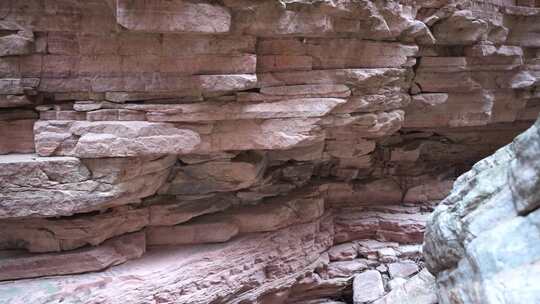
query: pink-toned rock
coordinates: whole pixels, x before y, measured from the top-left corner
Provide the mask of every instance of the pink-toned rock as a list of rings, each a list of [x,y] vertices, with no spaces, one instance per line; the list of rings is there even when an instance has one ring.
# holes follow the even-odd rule
[[[257,56],[250,54],[243,54],[230,56],[222,55],[199,55],[195,57],[180,57],[176,56],[172,57],[161,57],[159,61],[159,71],[165,73],[170,73],[191,75],[212,74],[232,74],[255,73],[257,62]],[[147,70],[150,72],[153,70]]]
[[[89,77],[84,75],[67,78],[58,78],[58,75],[44,76],[38,83],[38,90],[45,92],[66,92],[91,91],[99,93],[105,93],[110,91],[127,92],[153,91],[170,93],[175,92],[178,97],[190,97],[201,94],[210,95],[218,95],[239,90],[246,90],[254,88],[257,84],[257,76],[253,74],[189,75],[177,75],[173,73],[158,73],[154,72],[136,73],[135,72],[119,74],[110,72],[106,75],[98,75],[99,77],[90,79]],[[24,91],[17,81],[10,79],[4,81],[0,78],[0,94],[22,94]],[[89,75],[95,72],[88,72]]]
[[[34,152],[34,137],[33,128],[35,120],[31,119],[23,119],[21,120],[16,120],[0,121],[0,154],[15,153],[30,153]]]
[[[134,261],[100,272],[0,283],[0,292],[10,304],[57,302],[110,303],[208,303],[313,304],[332,303],[332,299],[351,299],[352,276],[368,269],[379,273],[390,293],[371,297],[366,302],[432,304],[434,283],[422,274],[408,282],[389,283],[390,277],[409,276],[414,265],[385,264],[415,260],[421,266],[424,225],[430,209],[444,195],[454,176],[512,139],[539,114],[539,11],[530,0],[460,3],[438,0],[406,1],[219,0],[119,0],[61,1],[19,0],[0,3],[0,153],[32,153],[34,143],[32,125],[36,119],[35,144],[40,155],[9,155],[0,159],[0,249],[23,249],[44,254],[31,257],[41,262],[53,251],[72,255],[137,231],[147,236],[150,247],[140,261]],[[48,271],[62,274],[62,264],[54,261]],[[379,283],[359,293],[381,290]],[[17,252],[12,261],[31,256]]]
[[[409,46],[395,43],[375,42],[371,42],[354,39],[311,39],[306,41],[307,46],[306,54],[313,57],[313,65],[315,69],[350,68],[370,68],[393,67],[399,67],[407,64],[408,57],[415,56],[418,50],[418,46]]]
[[[24,94],[24,87],[21,79],[19,78],[0,78],[0,94],[4,95],[19,94]]]
[[[224,103],[212,102],[181,105],[134,105],[125,107],[128,109],[147,111],[146,116],[149,121],[166,122],[201,122],[223,120],[254,119],[293,118],[321,117],[327,114],[338,105],[345,103],[345,99],[331,98],[300,98],[296,99],[288,99],[281,101],[258,103]]]
[[[385,94],[354,96],[348,98],[346,103],[336,108],[333,112],[336,113],[349,113],[386,111],[405,108],[410,103],[410,97],[408,94],[396,92],[389,92]]]
[[[402,201],[402,190],[398,184],[394,180],[388,179],[380,179],[369,182],[356,185],[341,183],[329,184],[327,196],[328,198],[328,202],[333,206],[369,206],[367,205],[396,204]]]
[[[368,270],[354,276],[353,287],[353,298],[354,304],[359,304],[372,302],[382,296],[385,292],[383,282],[381,275],[378,271],[374,270]]]
[[[358,115],[347,115],[330,117],[324,121],[330,125],[329,134],[329,138],[335,138],[346,137],[353,133],[358,137],[369,139],[391,135],[401,128],[404,120],[404,112],[401,110],[393,110],[395,111],[383,112],[365,113]]]
[[[484,90],[468,93],[434,94],[423,94],[414,96],[411,103],[406,109],[406,113],[404,127],[441,127],[448,126],[452,127],[471,126],[475,126],[488,124],[492,118],[492,112],[494,105],[494,95],[491,91]]]
[[[349,289],[350,291],[350,278],[335,278],[327,279],[321,278],[318,274],[314,273],[302,278],[292,286],[288,300],[290,303],[300,303],[307,300],[310,304],[310,300],[317,303],[316,299],[331,297],[340,294]],[[322,303],[327,303],[323,301]],[[330,304],[334,302],[329,302]]]
[[[266,162],[263,156],[255,154],[247,155],[246,160],[230,161],[221,161],[219,160],[179,167],[175,170],[173,179],[160,190],[160,193],[178,195],[198,195],[213,192],[222,192],[235,191],[252,186],[255,183],[261,178],[265,168]]]
[[[308,56],[281,55],[264,55],[258,57],[257,64],[257,72],[272,72],[292,70],[312,70],[312,57]]]
[[[54,110],[50,111],[41,111],[40,114],[40,120],[86,120],[86,116],[87,117],[86,113],[76,111],[66,110]],[[95,116],[99,116],[103,117],[105,113],[99,113],[103,111],[99,111]],[[109,112],[109,110],[108,110],[104,112]]]
[[[34,49],[34,37],[32,32],[28,30],[21,29],[16,33],[7,35],[3,35],[0,39],[0,57],[4,56],[23,55],[30,54]]]
[[[173,125],[164,123],[103,121],[95,122],[63,121],[40,121],[35,124],[34,129],[36,141],[36,151],[42,156],[57,155],[65,155],[91,158],[123,156],[137,156],[182,153],[190,153],[201,142],[198,134],[190,130],[177,128]]]
[[[327,222],[300,225],[277,232],[243,236],[224,244],[190,247],[153,249],[148,252],[141,258],[97,274],[88,273],[75,276],[49,278],[50,282],[62,286],[63,291],[44,289],[42,279],[0,283],[0,293],[5,294],[5,290],[15,288],[18,295],[12,296],[16,299],[21,296],[36,302],[43,302],[47,299],[64,297],[66,302],[78,299],[83,295],[86,300],[100,298],[111,303],[119,303],[127,301],[138,302],[142,299],[155,296],[164,300],[190,302],[194,293],[201,292],[199,300],[203,303],[215,301],[232,293],[240,300],[255,301],[277,282],[285,286],[294,284],[297,274],[308,272],[312,265],[331,242]],[[249,293],[243,292],[242,286],[253,286]],[[228,273],[234,270],[230,276],[223,277],[223,271]],[[164,286],[173,287],[170,291],[164,292]],[[99,281],[103,288],[94,288]],[[24,289],[17,288],[24,283]],[[116,297],[123,293],[125,297]],[[210,287],[214,292],[207,292]],[[28,293],[29,289],[37,292]],[[118,294],[113,295],[111,290]]]
[[[228,208],[233,204],[237,203],[238,199],[231,195],[216,195],[203,198],[190,200],[185,202],[169,197],[150,200],[151,205],[147,207],[134,208],[126,207],[119,207],[101,214],[90,214],[71,217],[64,217],[60,219],[44,219],[6,220],[0,224],[0,249],[25,249],[31,252],[49,252],[70,250],[89,244],[95,246],[112,237],[139,230],[147,226],[170,226],[185,222],[195,217],[209,213],[214,213]]]
[[[61,275],[103,270],[111,266],[118,265],[132,259],[140,258],[145,253],[145,234],[140,232],[119,237],[106,242],[98,247],[90,247],[64,253],[57,253],[30,255],[24,255],[12,257],[8,256],[0,259],[0,281],[44,276]]]
[[[141,198],[153,195],[164,182],[176,158],[172,157],[151,158],[141,159],[129,158],[95,159],[82,161],[73,157],[41,157],[31,154],[12,154],[0,156],[0,183],[2,190],[0,194],[0,218],[47,217],[67,216],[76,213],[87,212],[106,209],[110,207],[140,202]]]
[[[77,218],[45,219],[32,219],[16,221],[12,220],[6,220],[0,223],[0,248],[5,249],[25,249],[31,252],[49,252],[70,250],[87,245],[95,246],[112,237],[140,230],[148,224],[148,209],[143,209],[118,208],[109,212],[92,216],[82,216]]]
[[[437,40],[437,43],[444,44],[472,44],[481,39],[487,34],[488,28],[487,22],[483,20],[474,18],[470,10],[462,10],[454,13],[448,18],[441,22],[437,23],[434,29],[434,34]]]
[[[422,256],[422,246],[418,244],[419,245],[403,245],[399,246],[398,250],[400,253],[399,257],[402,258],[407,258],[416,259]]]
[[[481,44],[479,45],[475,45],[465,48],[465,55],[468,56],[482,57],[485,56],[522,56],[523,52],[522,48],[518,46],[514,46],[504,45],[500,46],[488,45]]]
[[[185,201],[177,198],[158,198],[148,207],[149,217],[149,224],[153,226],[170,226],[189,221],[193,218],[206,214],[222,211],[238,203],[238,198],[230,194],[213,194]]]
[[[449,194],[453,184],[453,181],[449,180],[445,180],[441,181],[434,181],[430,182],[411,188],[407,190],[405,195],[403,198],[403,202],[407,203],[430,202],[439,201],[445,198]]]
[[[412,145],[407,145],[395,147],[392,148],[390,152],[390,161],[395,162],[414,162],[418,160],[420,156],[421,152],[421,146],[416,144],[410,144]]]
[[[275,231],[293,225],[314,221],[324,214],[324,200],[315,198],[300,198],[280,198],[270,199],[256,205],[231,208],[223,212],[203,216],[186,223],[174,226],[154,226],[147,229],[148,243],[153,245],[192,244],[223,242],[228,240],[239,233],[246,233]]]
[[[423,234],[429,213],[422,213],[417,209],[413,208],[397,207],[396,208],[382,209],[370,211],[361,209],[345,209],[338,212],[335,219],[336,225],[336,242],[345,242],[360,239],[374,239],[404,243],[421,243],[423,239]]]
[[[121,0],[116,2],[115,14],[117,22],[122,26],[131,30],[147,32],[171,32],[204,33],[211,34],[228,32],[231,25],[231,16],[229,12],[226,8],[220,6],[203,3],[194,3],[182,0],[166,1],[159,0],[151,3],[144,1],[137,0],[135,1]]]
[[[248,34],[260,36],[278,36],[282,35],[287,36],[293,35],[308,36],[319,36],[326,33],[330,33],[334,31],[332,20],[329,16],[318,13],[298,12],[288,10],[284,10],[275,4],[268,2],[257,7],[256,11],[250,10],[245,10],[237,19],[243,31]]]
[[[204,93],[207,94],[245,90],[251,89],[256,87],[258,79],[256,75],[250,74],[241,74],[237,75],[206,75],[194,76],[195,87]]]
[[[31,110],[21,109],[11,109],[13,110],[4,111],[0,112],[0,121],[11,121],[16,120],[33,119],[37,118],[37,116],[35,112]]]
[[[450,73],[468,71],[476,72],[477,71],[502,71],[511,70],[523,64],[523,59],[519,56],[500,56],[478,57],[444,57],[438,56],[436,57],[423,57],[418,68],[418,72],[441,72]]]
[[[380,299],[374,302],[374,304],[433,304],[438,303],[435,277],[429,273],[427,269],[424,269],[401,285],[394,288],[390,292]]]
[[[334,157],[341,158],[357,158],[364,155],[369,153],[375,150],[376,143],[373,141],[360,138],[350,139],[352,138],[344,136],[339,138],[327,140],[325,150],[325,152]]]
[[[159,100],[178,99],[182,100],[183,99],[191,101],[197,101],[202,100],[194,89],[190,97],[189,91],[181,92],[105,92],[104,97],[105,100],[117,103],[123,103],[131,101],[149,100]],[[179,96],[186,95],[189,96],[182,96],[185,98],[179,98]]]
[[[354,274],[359,272],[368,268],[366,261],[360,260],[356,259],[358,260],[343,261],[331,262],[328,266],[327,274],[330,278],[347,277],[352,277]]]
[[[159,54],[121,54],[121,51],[108,54],[102,54],[80,55],[80,62],[72,62],[78,57],[63,55],[49,55],[55,58],[44,58],[48,65],[44,66],[42,70],[47,77],[86,76],[93,75],[105,77],[114,77],[119,75],[128,77],[138,73],[155,73],[172,74],[176,76],[215,74],[232,74],[255,73],[256,69],[256,56],[252,54],[216,55],[209,55],[203,54],[199,55],[169,56]],[[56,68],[58,66],[63,68]]]
[[[343,243],[345,244],[340,244],[333,247],[329,249],[328,253],[330,261],[338,261],[351,260],[355,258],[358,254],[357,249],[357,245],[353,243]]]
[[[419,268],[417,264],[412,261],[406,260],[408,261],[403,261],[395,263],[392,263],[388,264],[388,269],[389,273],[392,278],[407,278],[419,271]]]
[[[397,258],[398,253],[395,249],[391,248],[381,248],[377,250],[377,254],[378,260],[384,263],[393,263],[398,261],[398,256]]]
[[[209,151],[244,150],[256,149],[281,150],[286,150],[294,148],[310,146],[316,143],[323,141],[324,135],[320,126],[320,118],[293,118],[291,119],[272,119],[259,122],[250,120],[240,121],[226,121],[215,124],[212,133],[206,137],[198,150],[205,153]]]
[[[399,244],[395,242],[381,241],[376,240],[372,239],[367,239],[361,240],[355,242],[358,247],[358,251],[360,255],[365,257],[373,255],[378,255],[383,252],[389,249],[395,249],[399,247]],[[395,256],[396,252],[395,250],[390,250],[391,255]]]
[[[281,96],[289,98],[296,97],[347,97],[351,94],[350,90],[347,86],[343,85],[323,84],[317,85],[294,85],[290,86],[268,87],[261,88],[260,91],[263,95]]]
[[[450,73],[426,71],[417,73],[414,80],[421,89],[422,92],[428,93],[451,92],[464,92],[478,90],[482,88],[481,84],[477,80],[472,77],[470,72],[462,72]]]
[[[259,82],[262,88],[270,86],[298,85],[313,84],[344,84],[354,88],[377,88],[392,84],[399,85],[404,84],[406,74],[406,70],[402,69],[388,68],[383,68],[379,69],[339,69],[287,72],[264,73],[259,75]]]
[[[155,226],[147,228],[146,231],[148,245],[174,245],[191,244],[212,243],[223,242],[227,241],[239,233],[239,231],[237,226],[230,222],[209,221],[211,222],[197,221],[199,222],[173,226]]]
[[[216,216],[216,217],[229,218],[238,226],[240,232],[254,232],[271,231],[286,227],[295,224],[309,222],[315,220],[323,215],[324,211],[324,200],[317,198],[290,198],[284,199],[280,198],[276,198],[252,207],[244,207],[234,210],[234,209]]]
[[[28,97],[24,95],[0,95],[0,108],[8,108],[25,106],[33,104],[32,103],[32,101],[28,99]]]
[[[255,54],[256,37],[250,36],[240,36],[236,35],[232,36],[227,35],[223,36],[209,35],[193,35],[171,34],[163,34],[162,50],[164,55],[174,57],[183,56],[185,57],[197,55],[214,55],[218,54],[223,55],[228,54],[232,55],[247,54]],[[130,50],[134,50],[133,46]]]
[[[515,93],[509,90],[494,91],[494,98],[491,119],[491,123],[497,123],[512,122],[517,120],[520,112],[524,111],[527,106],[527,99],[516,96]]]

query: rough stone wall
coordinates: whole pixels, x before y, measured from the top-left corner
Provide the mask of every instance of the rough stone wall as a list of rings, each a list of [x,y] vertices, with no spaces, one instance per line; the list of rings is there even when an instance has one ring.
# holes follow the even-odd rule
[[[424,248],[428,267],[437,277],[440,303],[540,303],[540,291],[537,283],[540,278],[539,226],[540,186],[540,118],[535,125],[519,136],[510,144],[500,149],[496,153],[474,165],[472,170],[459,177],[455,184],[451,194],[437,207],[428,225]]]
[[[0,255],[0,303],[328,303],[329,299],[344,301],[394,303],[406,287],[400,284],[423,267],[420,250],[426,220],[433,204],[445,197],[454,178],[528,127],[540,111],[540,9],[535,1],[455,1],[249,0],[195,1],[167,0],[8,0],[0,2]],[[410,282],[429,282],[429,273],[421,272]],[[428,294],[425,304],[435,301]]]

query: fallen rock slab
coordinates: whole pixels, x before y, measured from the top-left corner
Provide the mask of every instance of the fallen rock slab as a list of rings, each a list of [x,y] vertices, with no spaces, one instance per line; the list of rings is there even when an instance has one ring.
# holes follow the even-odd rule
[[[388,264],[388,271],[390,275],[391,278],[407,278],[418,271],[419,269],[417,265],[417,264],[412,261],[400,261],[400,262]]]
[[[330,230],[331,223],[327,218],[315,222],[293,226],[274,232],[246,235],[222,244],[217,244],[166,248],[162,247],[149,250],[143,257],[98,273],[90,273],[24,280],[0,282],[0,294],[4,295],[3,300],[14,303],[44,303],[50,301],[103,301],[110,303],[143,302],[147,299],[158,298],[164,301],[176,301],[199,304],[208,303],[233,295],[233,301],[255,302],[271,288],[282,286],[291,286],[300,274],[308,273],[321,255],[332,244]],[[250,286],[249,292],[245,291],[245,286]],[[95,288],[96,284],[103,288]],[[48,286],[58,286],[53,289]]]
[[[373,270],[368,270],[354,276],[353,287],[353,298],[354,304],[360,304],[372,302],[382,296],[385,292],[382,278],[380,272]]]
[[[380,299],[372,303],[374,304],[434,304],[438,303],[435,278],[425,269],[402,284],[394,288],[386,295]]]
[[[229,32],[231,24],[231,16],[229,11],[222,6],[203,3],[193,3],[180,0],[168,1],[158,1],[151,3],[144,1],[129,1],[121,0],[116,2],[114,8],[117,22],[125,28],[136,31],[149,32],[169,32],[192,33],[208,33],[208,34]]]

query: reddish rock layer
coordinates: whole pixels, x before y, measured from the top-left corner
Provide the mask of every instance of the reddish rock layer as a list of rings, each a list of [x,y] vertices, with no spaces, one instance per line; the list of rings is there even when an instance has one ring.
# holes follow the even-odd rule
[[[8,303],[88,302],[275,303],[395,302],[408,290],[419,296],[410,303],[433,303],[432,277],[425,271],[418,245],[422,242],[425,221],[433,205],[445,197],[455,177],[526,129],[540,112],[540,9],[537,1],[420,1],[234,0],[212,1],[157,0],[106,0],[76,1],[21,0],[0,2],[0,240],[1,298]],[[122,240],[136,236],[132,246]]]

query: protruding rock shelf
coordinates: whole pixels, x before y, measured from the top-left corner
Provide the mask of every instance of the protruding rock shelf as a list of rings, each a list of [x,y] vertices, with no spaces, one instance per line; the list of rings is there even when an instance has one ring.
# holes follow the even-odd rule
[[[10,252],[6,252],[4,257],[0,258],[0,280],[8,280],[55,275],[62,275],[104,270],[111,266],[121,264],[131,259],[139,258],[144,254],[146,246],[144,233],[135,233],[121,236],[110,240],[99,246],[59,253],[41,254],[18,255],[17,252],[10,256]]]

